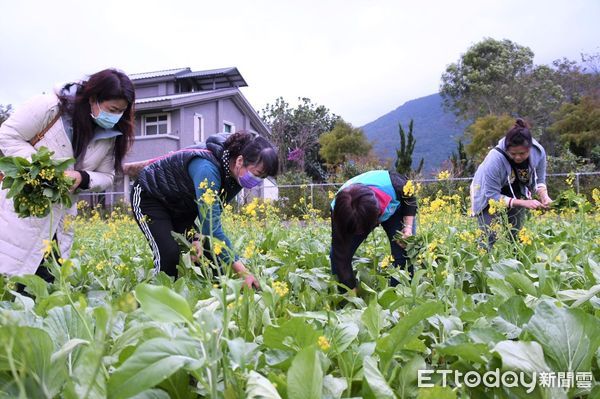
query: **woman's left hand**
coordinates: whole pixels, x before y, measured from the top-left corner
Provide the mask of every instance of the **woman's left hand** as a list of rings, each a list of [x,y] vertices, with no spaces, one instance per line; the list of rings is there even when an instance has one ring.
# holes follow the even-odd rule
[[[63,173],[68,177],[74,179],[74,182],[70,189],[71,192],[73,192],[78,188],[81,183],[82,179],[81,173],[77,171],[73,170],[68,170]]]
[[[540,201],[545,208],[548,208],[553,201],[547,194],[541,196]]]

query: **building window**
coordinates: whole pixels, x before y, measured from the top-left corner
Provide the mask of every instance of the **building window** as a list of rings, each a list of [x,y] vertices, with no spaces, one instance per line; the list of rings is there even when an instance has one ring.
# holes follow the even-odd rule
[[[142,135],[146,136],[162,134],[170,134],[170,119],[169,114],[165,113],[163,114],[159,114],[145,115],[143,118],[142,131]]]
[[[194,117],[194,141],[195,143],[204,142],[205,140],[204,125],[204,120],[202,115],[195,112]]]
[[[235,133],[235,126],[234,124],[230,122],[224,121],[223,124],[223,132],[228,133]]]

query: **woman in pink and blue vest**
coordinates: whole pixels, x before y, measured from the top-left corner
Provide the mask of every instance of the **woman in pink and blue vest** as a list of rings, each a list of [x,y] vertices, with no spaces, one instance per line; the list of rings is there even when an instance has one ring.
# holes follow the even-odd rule
[[[381,170],[375,170],[357,176],[349,180],[340,188],[331,204],[332,244],[330,254],[332,273],[336,275],[340,283],[344,285],[349,289],[356,291],[357,282],[352,266],[352,258],[359,246],[380,223],[388,237],[395,267],[405,268],[406,262],[406,250],[393,238],[399,233],[405,238],[414,234],[416,230],[415,217],[417,210],[416,198],[412,195],[404,195],[404,189],[407,179],[398,173]],[[396,279],[391,279],[390,285],[398,285]],[[410,267],[409,272],[413,273]]]

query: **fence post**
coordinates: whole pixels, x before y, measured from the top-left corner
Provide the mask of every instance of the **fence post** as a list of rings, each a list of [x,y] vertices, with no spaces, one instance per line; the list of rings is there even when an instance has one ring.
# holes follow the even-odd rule
[[[312,184],[310,185],[311,189],[311,207],[314,208],[314,184]]]
[[[580,190],[579,173],[576,173],[576,193],[579,194]]]

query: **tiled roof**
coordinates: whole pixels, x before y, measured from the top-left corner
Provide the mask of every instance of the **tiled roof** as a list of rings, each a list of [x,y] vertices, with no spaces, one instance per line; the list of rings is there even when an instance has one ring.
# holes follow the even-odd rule
[[[157,71],[138,73],[128,75],[131,80],[145,79],[150,78],[165,76],[175,75],[188,72],[191,72],[190,68],[175,68],[177,69],[172,69]]]
[[[220,92],[230,91],[230,88],[223,89],[213,90],[197,92],[192,92],[176,94],[161,96],[136,99],[135,104],[142,104],[146,103],[177,99],[189,97],[198,96],[198,98],[204,97],[208,97],[219,93]]]
[[[236,67],[230,67],[228,68],[222,68],[209,70],[197,71],[190,71],[182,73],[177,74],[177,78],[187,78],[207,76],[213,75],[217,75],[230,73],[234,73],[239,74]]]

